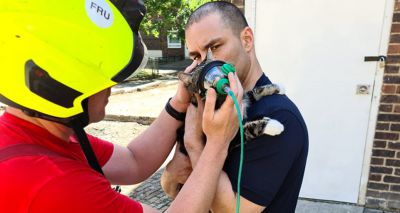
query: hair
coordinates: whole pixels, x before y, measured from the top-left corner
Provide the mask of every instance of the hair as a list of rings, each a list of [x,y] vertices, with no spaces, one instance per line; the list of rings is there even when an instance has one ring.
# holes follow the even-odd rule
[[[209,2],[204,4],[199,7],[191,14],[185,27],[185,31],[193,24],[198,22],[205,17],[211,14],[215,13],[220,15],[221,19],[225,25],[231,29],[234,34],[239,35],[244,28],[248,26],[246,19],[240,9],[233,4],[228,2],[222,1],[216,1],[214,2]]]

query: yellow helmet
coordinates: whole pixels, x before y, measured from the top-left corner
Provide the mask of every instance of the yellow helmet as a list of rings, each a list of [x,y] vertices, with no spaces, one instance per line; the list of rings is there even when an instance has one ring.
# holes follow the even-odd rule
[[[145,8],[141,0],[111,0],[70,0],[66,1],[48,0],[12,0],[14,1],[0,1],[0,18],[2,25],[0,36],[0,62],[1,66],[0,91],[0,100],[8,105],[22,109],[32,115],[70,125],[73,120],[87,118],[85,106],[85,101],[89,96],[123,81],[139,68],[144,58],[145,47],[138,33],[138,29],[145,12]]]

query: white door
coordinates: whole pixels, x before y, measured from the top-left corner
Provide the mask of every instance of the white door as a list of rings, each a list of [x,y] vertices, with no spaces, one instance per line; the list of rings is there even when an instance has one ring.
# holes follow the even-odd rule
[[[374,82],[377,69],[377,62],[364,62],[364,56],[370,56],[379,55],[385,9],[385,0],[253,0],[255,14],[253,17],[256,42],[256,52],[264,71],[271,80],[285,85],[288,96],[298,105],[308,125],[310,145],[307,167],[300,196],[304,197],[357,203],[362,173],[364,154],[368,128]],[[357,85],[363,85],[370,86],[368,94],[356,94]]]

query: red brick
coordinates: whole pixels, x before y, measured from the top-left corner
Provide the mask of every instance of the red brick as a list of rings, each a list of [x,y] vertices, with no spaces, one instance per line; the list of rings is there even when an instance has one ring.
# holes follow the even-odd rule
[[[381,194],[380,192],[380,197],[383,198],[390,200],[400,200],[400,194],[396,193],[388,192],[382,192]]]
[[[385,141],[374,141],[373,147],[376,148],[386,148],[386,146],[387,142]]]
[[[366,207],[379,208],[380,208],[380,207],[385,205],[386,201],[381,199],[369,198],[367,196],[366,201]]]
[[[396,114],[379,114],[378,117],[378,121],[394,121],[396,122],[400,120],[400,115]]]
[[[395,105],[394,110],[395,113],[400,113],[400,105]]]
[[[392,112],[393,108],[393,105],[389,104],[381,104],[379,107],[379,111],[382,112]]]
[[[398,43],[400,43],[400,34],[394,34],[390,35],[390,45]],[[390,46],[389,47],[390,49]]]
[[[371,173],[386,174],[392,174],[393,170],[393,168],[384,167],[376,166],[371,166],[370,171]]]
[[[400,94],[400,84],[399,86],[398,84],[396,93],[399,94]]]
[[[380,197],[380,192],[379,191],[369,190],[368,188],[366,196],[369,197]]]
[[[390,191],[393,191],[400,192],[400,185],[391,185],[390,187]]]
[[[381,99],[381,103],[400,103],[400,96],[398,95],[382,95]]]
[[[385,176],[383,180],[384,182],[389,183],[393,183],[397,184],[395,183],[400,183],[400,177],[392,176]]]
[[[376,128],[378,130],[385,130],[383,131],[388,130],[390,129],[390,127],[389,123],[377,123]]]
[[[392,24],[391,33],[400,33],[400,24]]]
[[[383,82],[387,84],[400,84],[400,76],[392,75],[385,75],[383,79]]]
[[[377,181],[378,182],[382,180],[382,175],[378,174],[370,174],[369,176],[369,180],[372,181]]]
[[[384,73],[390,74],[394,74],[399,73],[399,66],[390,65],[386,65],[385,68]]]
[[[382,198],[388,200],[392,200],[397,197],[397,194],[392,192],[387,192],[385,191],[380,193],[380,198]]]
[[[396,2],[395,5],[394,12],[399,11],[400,11],[400,2],[398,1],[394,1]]]
[[[399,136],[399,134],[397,133],[381,132],[376,132],[375,135],[375,139],[386,140],[394,140],[392,141],[398,140]]]
[[[388,148],[391,149],[399,149],[400,151],[400,142],[391,142],[388,144]]]
[[[395,94],[396,92],[396,85],[384,85],[382,88],[382,92],[388,94]]]
[[[372,182],[368,182],[367,188],[369,189],[382,190],[387,190],[389,189],[389,185],[388,184],[376,183]]]
[[[390,126],[390,130],[393,131],[400,131],[400,123],[392,123]]]
[[[400,53],[400,45],[389,45],[388,52],[389,55],[399,55]]]
[[[386,159],[386,166],[389,166],[400,167],[400,160],[396,160]]]
[[[393,16],[393,22],[400,22],[400,14],[398,13],[394,13]]]
[[[383,165],[384,161],[384,159],[382,158],[378,158],[372,157],[371,160],[371,164],[374,165]]]
[[[387,150],[377,149],[373,149],[372,156],[377,157],[394,157],[395,155],[395,151]]]
[[[400,61],[400,56],[397,56],[389,55],[387,58],[386,62],[389,64],[394,63],[399,63]]]

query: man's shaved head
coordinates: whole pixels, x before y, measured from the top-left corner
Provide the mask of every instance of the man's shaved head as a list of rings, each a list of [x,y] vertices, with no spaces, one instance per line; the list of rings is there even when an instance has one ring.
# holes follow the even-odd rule
[[[219,14],[222,21],[225,26],[231,29],[234,34],[239,36],[241,31],[248,26],[248,24],[243,14],[235,5],[228,2],[222,1],[217,1],[213,2],[209,2],[204,4],[195,10],[190,16],[185,28],[187,31],[193,23],[199,22],[203,18],[211,14]]]

